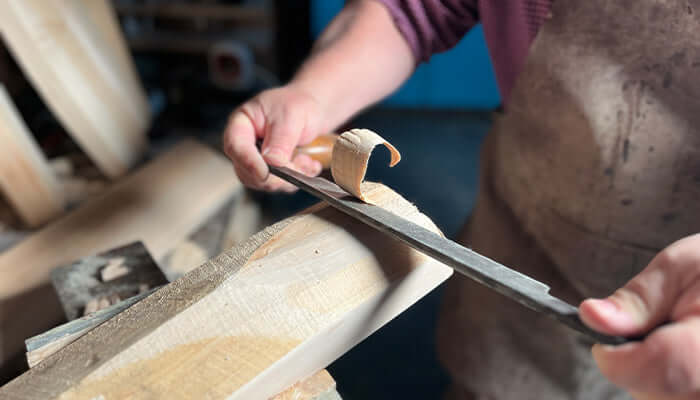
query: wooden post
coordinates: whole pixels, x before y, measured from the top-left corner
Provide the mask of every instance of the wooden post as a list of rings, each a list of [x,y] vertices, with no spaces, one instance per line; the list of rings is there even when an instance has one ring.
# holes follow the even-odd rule
[[[61,321],[62,311],[58,300],[49,285],[49,272],[55,267],[103,251],[141,239],[157,261],[194,230],[238,191],[243,191],[228,160],[202,145],[189,140],[176,146],[137,172],[117,183],[102,195],[88,201],[71,213],[40,230],[0,255],[0,338],[2,345],[0,365],[9,358],[22,352],[24,339],[45,331]]]
[[[241,245],[224,253],[163,288],[101,325],[0,389],[0,397],[11,399],[71,399],[160,397],[165,398],[265,399],[316,373],[363,339],[407,308],[450,276],[452,270],[395,240],[331,208],[319,205],[299,216],[282,221],[260,232]],[[376,185],[370,191],[372,198],[382,207],[433,230],[438,229],[411,204],[384,186]]]
[[[81,0],[6,0],[0,15],[0,30],[7,45],[46,103],[82,148],[107,176],[116,177],[125,173],[141,156],[146,144],[145,132],[149,124],[148,110],[144,110],[144,93],[128,80],[124,83],[122,63],[116,62],[111,48],[102,33],[90,19],[88,11]]]
[[[58,182],[50,168],[46,159],[20,116],[4,86],[0,82],[0,187],[14,208],[26,224],[31,227],[36,227],[59,215],[64,210],[64,199]]]

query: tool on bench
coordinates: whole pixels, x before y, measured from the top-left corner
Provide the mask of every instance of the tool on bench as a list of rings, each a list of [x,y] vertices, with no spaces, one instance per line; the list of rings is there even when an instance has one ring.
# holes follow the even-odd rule
[[[147,296],[159,287],[169,282],[141,240],[77,260],[72,263],[55,268],[51,273],[51,280],[69,322],[25,340],[27,361],[31,368],[104,322]]]
[[[464,275],[508,297],[537,312],[550,316],[598,343],[617,345],[636,339],[606,335],[592,330],[581,321],[577,308],[560,299],[549,294],[550,288],[543,283],[522,274],[407,220],[376,206],[359,201],[337,185],[322,177],[309,177],[286,167],[277,167],[269,166],[271,173],[293,184],[314,196],[329,203],[333,207],[370,226],[394,237],[423,253],[442,262]],[[332,152],[332,145],[325,148],[328,153]],[[316,158],[319,151],[311,157]]]
[[[72,320],[111,305],[167,283],[167,279],[143,243],[138,241],[94,255],[85,257],[70,264],[55,268],[50,274],[52,283],[58,295],[68,320]]]

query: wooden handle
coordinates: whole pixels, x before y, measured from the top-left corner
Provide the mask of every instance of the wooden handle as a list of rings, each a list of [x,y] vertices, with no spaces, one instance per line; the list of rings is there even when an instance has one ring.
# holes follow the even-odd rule
[[[310,143],[306,145],[297,147],[293,155],[304,154],[321,163],[324,169],[330,168],[332,155],[333,147],[337,139],[338,135],[334,134],[324,134],[319,136]]]

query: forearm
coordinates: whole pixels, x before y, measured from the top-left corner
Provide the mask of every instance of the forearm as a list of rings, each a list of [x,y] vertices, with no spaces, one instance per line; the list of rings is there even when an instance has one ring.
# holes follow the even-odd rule
[[[412,51],[394,24],[392,18],[383,5],[371,0],[356,0],[350,2],[332,22],[316,43],[312,55],[302,66],[290,84],[311,94],[321,105],[324,110],[328,129],[334,129],[360,110],[380,100],[398,88],[412,73],[415,63]]]

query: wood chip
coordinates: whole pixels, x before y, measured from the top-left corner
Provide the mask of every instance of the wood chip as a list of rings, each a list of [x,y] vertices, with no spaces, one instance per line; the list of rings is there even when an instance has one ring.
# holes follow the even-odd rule
[[[130,271],[130,269],[124,265],[125,257],[116,257],[109,259],[108,263],[100,272],[102,282],[107,282],[118,278],[127,275]]]
[[[363,129],[353,129],[340,135],[334,147],[332,155],[331,170],[332,175],[336,183],[341,187],[356,197],[366,202],[372,202],[363,194],[362,185],[366,172],[369,159],[373,150],[377,145],[382,144],[388,148],[391,154],[391,161],[389,165],[391,168],[398,163],[401,158],[400,154],[396,148],[380,136],[371,130]]]

